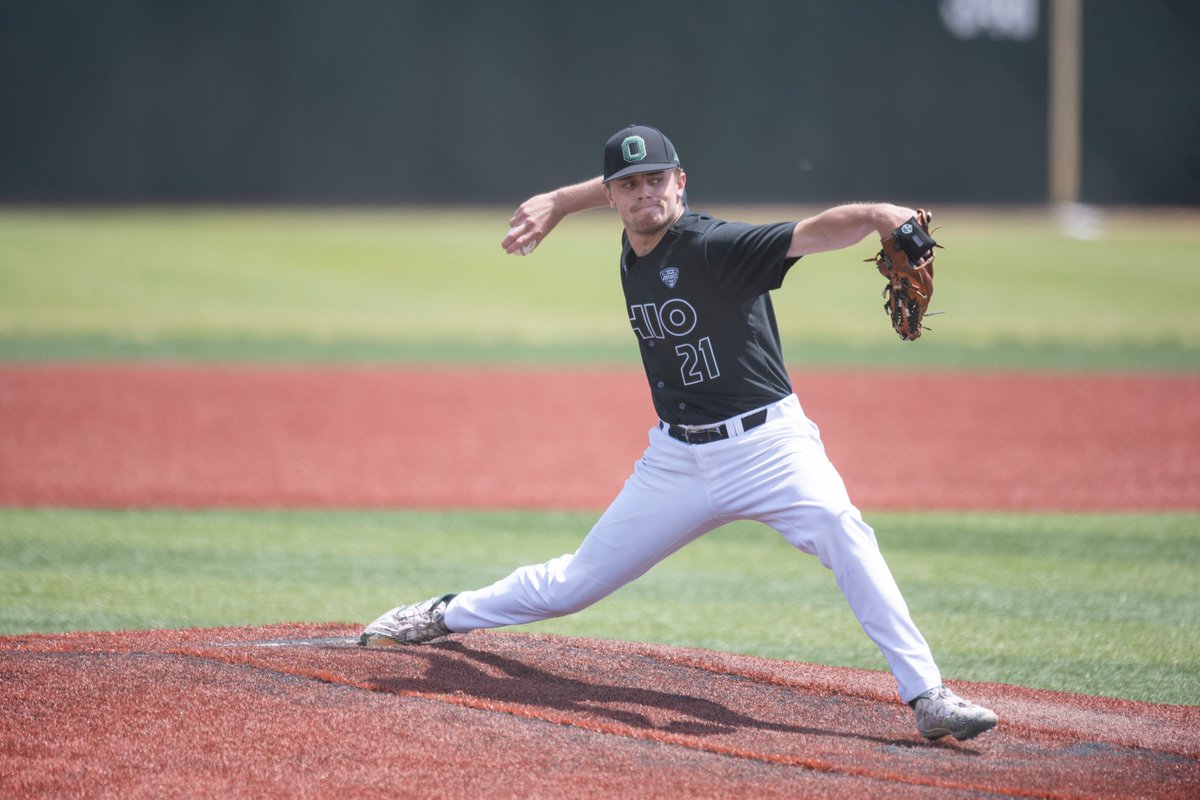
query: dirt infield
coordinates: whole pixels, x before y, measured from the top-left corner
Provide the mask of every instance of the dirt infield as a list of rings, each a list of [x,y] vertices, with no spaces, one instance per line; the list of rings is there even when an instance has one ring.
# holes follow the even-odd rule
[[[0,367],[0,505],[102,507],[362,507],[603,509],[616,493],[642,450],[654,419],[640,370],[521,370],[194,366],[10,366]],[[1200,509],[1200,376],[1070,375],[805,371],[794,376],[798,394],[809,415],[821,426],[825,443],[858,505],[870,509],[1149,510]]]
[[[1161,706],[984,684],[954,685],[1001,715],[999,728],[973,742],[923,742],[887,674],[656,646],[503,632],[477,633],[390,653],[353,647],[354,625],[283,625],[259,628],[34,635],[0,638],[0,797],[323,797],[717,798],[1200,797],[1200,707]],[[276,367],[0,366],[0,505],[100,507],[358,507],[603,508],[644,447],[644,432],[653,422],[637,370],[580,371]],[[860,506],[897,509],[1140,510],[1200,509],[1200,376],[806,373],[795,375],[799,395]],[[919,474],[903,476],[899,453]]]
[[[999,712],[1002,726],[974,741],[925,743],[914,731],[910,710],[896,699],[889,676],[879,673],[655,646],[526,634],[482,632],[397,651],[365,651],[351,644],[357,627],[325,625],[13,637],[0,640],[0,700],[6,710],[0,728],[0,790],[6,796],[228,797],[409,797],[784,798],[1131,797],[1194,798],[1200,795],[1200,708],[1111,701],[983,684],[955,684]]]

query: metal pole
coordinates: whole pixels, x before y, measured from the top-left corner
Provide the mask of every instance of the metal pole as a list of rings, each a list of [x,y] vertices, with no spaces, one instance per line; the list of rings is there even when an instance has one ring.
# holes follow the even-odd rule
[[[1083,0],[1050,0],[1048,144],[1048,195],[1051,202],[1057,204],[1074,204],[1079,202],[1082,138],[1082,26]]]

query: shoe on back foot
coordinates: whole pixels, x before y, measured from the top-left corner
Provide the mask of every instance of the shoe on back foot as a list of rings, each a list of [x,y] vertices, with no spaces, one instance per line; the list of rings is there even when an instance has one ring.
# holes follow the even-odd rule
[[[419,603],[400,606],[384,614],[363,629],[358,641],[359,646],[378,648],[420,643],[448,635],[453,632],[445,625],[444,619],[446,606],[457,595],[448,594]]]
[[[960,698],[945,686],[938,686],[922,694],[909,703],[913,709],[919,733],[926,738],[932,740],[949,735],[960,741],[970,739],[994,727],[998,721],[996,714],[990,710]]]

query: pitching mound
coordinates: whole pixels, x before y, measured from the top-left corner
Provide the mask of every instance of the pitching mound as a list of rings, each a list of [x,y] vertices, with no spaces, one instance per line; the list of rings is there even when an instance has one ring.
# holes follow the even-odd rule
[[[477,796],[647,798],[712,797],[1160,797],[1200,797],[1200,708],[1118,701],[985,684],[953,685],[1001,715],[999,728],[972,742],[926,742],[914,732],[910,710],[897,700],[887,673],[816,666],[696,650],[517,633],[485,632],[447,638],[439,643],[387,651],[355,647],[356,625],[285,625],[257,628],[40,635],[0,638],[0,794],[6,796],[253,797],[389,796],[466,799]]]

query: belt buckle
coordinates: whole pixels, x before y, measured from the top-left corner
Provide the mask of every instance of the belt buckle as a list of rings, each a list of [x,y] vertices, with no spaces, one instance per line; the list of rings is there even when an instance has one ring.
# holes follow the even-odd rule
[[[722,440],[728,438],[727,430],[724,424],[716,426],[698,429],[682,428],[683,433],[685,440],[688,444],[705,444]]]

